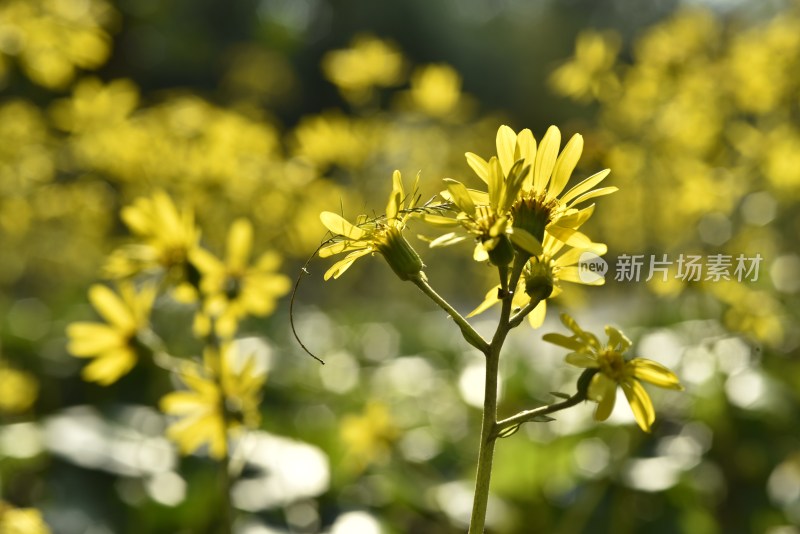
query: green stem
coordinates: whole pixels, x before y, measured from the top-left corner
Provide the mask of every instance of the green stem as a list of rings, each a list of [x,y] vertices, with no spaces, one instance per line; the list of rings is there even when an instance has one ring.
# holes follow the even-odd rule
[[[496,423],[494,436],[495,438],[501,435],[507,430],[533,420],[539,417],[553,413],[576,405],[587,399],[583,393],[579,392],[563,401],[520,412],[515,415],[502,420]]]
[[[421,289],[424,293],[449,314],[459,327],[465,340],[470,344],[485,354],[489,353],[489,344],[478,334],[467,320],[461,315],[428,284],[422,275],[410,278],[410,280]]]
[[[468,534],[483,534],[489,497],[494,450],[497,437],[496,427],[497,423],[497,397],[499,362],[501,350],[510,329],[509,319],[511,314],[513,295],[526,260],[517,254],[511,273],[511,277],[507,277],[507,266],[500,266],[498,271],[503,296],[501,314],[498,325],[486,355],[486,372],[484,394],[484,403],[474,499]]]

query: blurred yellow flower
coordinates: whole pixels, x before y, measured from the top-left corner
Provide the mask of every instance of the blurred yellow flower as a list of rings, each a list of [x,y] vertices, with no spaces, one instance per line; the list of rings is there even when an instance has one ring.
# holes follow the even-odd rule
[[[572,331],[573,335],[569,336],[554,333],[543,336],[544,340],[573,351],[566,356],[567,363],[583,368],[597,370],[590,381],[587,392],[588,398],[599,403],[594,415],[595,420],[603,421],[608,418],[615,405],[617,387],[621,386],[630,405],[637,423],[643,431],[649,432],[655,420],[655,411],[650,398],[639,381],[644,381],[662,388],[677,390],[684,390],[676,375],[664,366],[651,360],[641,358],[625,359],[625,353],[632,345],[630,340],[619,330],[611,326],[605,328],[609,341],[603,346],[595,335],[580,328],[572,317],[562,312],[561,319],[564,325]]]
[[[40,511],[34,508],[16,508],[0,500],[0,534],[50,534],[51,531],[45,522]]]
[[[338,111],[331,111],[319,115],[303,118],[293,132],[294,153],[308,160],[322,171],[327,170],[333,164],[350,170],[359,168],[369,156],[371,147],[375,141],[373,128],[364,122],[347,116]]]
[[[82,79],[74,85],[72,98],[59,100],[54,103],[50,111],[56,125],[63,130],[73,133],[89,133],[101,131],[107,135],[110,133],[104,128],[116,126],[127,118],[137,107],[139,98],[138,89],[132,81],[126,79],[116,80],[104,85],[99,79],[92,77]]]
[[[344,252],[348,252],[347,256],[333,265],[324,275],[324,279],[338,278],[360,257],[377,252],[381,253],[394,271],[404,281],[413,276],[422,275],[422,260],[402,235],[407,220],[416,206],[418,199],[417,187],[419,179],[419,174],[410,193],[406,194],[399,171],[393,171],[393,186],[384,215],[378,218],[368,219],[366,215],[359,215],[355,226],[336,213],[324,211],[320,215],[321,222],[333,233],[333,241],[320,248],[318,255],[323,258]]]
[[[612,32],[600,32],[592,30],[580,32],[576,41],[574,57],[552,73],[550,80],[552,85],[558,93],[581,101],[596,99],[603,100],[616,93],[619,89],[619,82],[613,71],[614,66],[621,44],[620,36]]]
[[[0,389],[3,393],[0,396],[0,413],[5,414],[15,414],[22,413],[29,410],[38,397],[39,384],[34,375],[27,372],[16,369],[4,363],[0,363]]]
[[[221,261],[205,248],[195,248],[190,254],[190,260],[201,273],[200,287],[204,297],[203,309],[195,328],[201,336],[209,333],[212,321],[216,333],[223,338],[230,338],[235,334],[239,320],[249,315],[264,316],[274,311],[277,299],[288,292],[291,286],[289,278],[282,274],[276,272],[281,262],[280,256],[273,251],[263,253],[253,265],[249,265],[251,255],[253,238],[253,229],[249,220],[241,218],[235,221],[231,226],[228,234],[225,261]]]
[[[402,54],[394,44],[377,38],[371,35],[359,35],[354,38],[349,48],[329,52],[322,58],[322,69],[328,79],[338,87],[345,98],[357,104],[363,104],[372,97],[374,87],[386,87],[398,84],[402,80],[404,61]]]
[[[409,94],[412,107],[434,118],[455,118],[465,110],[466,103],[461,92],[462,79],[458,72],[450,66],[445,64],[433,64],[416,68],[411,77]]]
[[[143,346],[138,338],[139,334],[147,329],[149,316],[156,294],[156,288],[148,284],[137,291],[131,283],[126,282],[119,285],[119,295],[105,285],[93,285],[89,290],[89,299],[93,306],[106,322],[78,322],[70,324],[67,328],[68,342],[68,351],[77,357],[95,359],[85,367],[82,374],[85,380],[97,382],[103,385],[109,385],[131,370],[136,363]]]
[[[115,14],[111,6],[105,0],[88,0],[84,2],[67,2],[56,0],[5,0],[0,7],[0,54],[17,57],[23,70],[33,82],[51,89],[59,89],[68,85],[73,79],[78,68],[95,69],[102,65],[108,57],[111,49],[111,40],[104,28]]]
[[[140,243],[126,245],[114,251],[109,258],[105,266],[105,271],[109,276],[120,278],[154,270],[164,271],[167,280],[174,288],[176,297],[182,300],[192,300],[195,295],[195,289],[199,281],[196,269],[189,261],[190,254],[198,245],[200,232],[195,224],[193,212],[189,210],[179,210],[165,192],[157,191],[152,196],[137,198],[132,205],[122,208],[122,219],[133,233],[141,239]]]
[[[216,459],[223,459],[228,453],[228,435],[240,431],[241,427],[256,428],[260,424],[261,416],[259,409],[262,388],[266,378],[266,373],[257,369],[255,357],[251,355],[242,358],[234,344],[226,343],[217,349],[208,346],[204,352],[202,365],[187,362],[180,369],[180,380],[188,387],[189,391],[178,391],[167,394],[160,400],[160,409],[167,414],[180,417],[167,429],[167,434],[178,446],[182,454],[189,455],[204,445],[208,445],[209,455]]]
[[[394,422],[389,410],[385,404],[373,401],[367,404],[362,414],[358,415],[349,414],[342,418],[340,429],[340,436],[346,451],[347,460],[358,472],[370,464],[383,462],[387,460],[391,450],[391,446],[399,436],[400,432]]]
[[[10,100],[0,104],[0,198],[27,194],[31,190],[51,181],[55,173],[55,155],[54,150],[55,143],[47,127],[46,117],[34,104],[20,100]]]

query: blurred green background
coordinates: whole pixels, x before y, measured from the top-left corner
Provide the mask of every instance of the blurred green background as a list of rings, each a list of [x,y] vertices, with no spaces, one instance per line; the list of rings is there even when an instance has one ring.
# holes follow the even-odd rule
[[[491,533],[799,533],[800,529],[800,467],[798,325],[800,198],[800,4],[780,1],[468,0],[386,2],[315,0],[0,0],[0,500],[14,507],[36,507],[55,533],[215,532],[220,500],[216,473],[202,454],[181,459],[163,435],[165,421],[156,404],[170,386],[155,367],[141,367],[108,388],[80,380],[81,361],[66,353],[65,325],[93,317],[85,295],[112,249],[130,240],[118,212],[135,198],[163,188],[180,204],[194,208],[206,246],[221,251],[229,224],[242,215],[254,221],[257,250],[275,249],[284,256],[283,272],[294,278],[325,236],[318,212],[381,213],[394,168],[409,179],[421,170],[423,199],[436,195],[445,176],[477,186],[463,152],[492,156],[496,127],[531,128],[538,140],[551,123],[587,141],[574,181],[608,166],[619,193],[600,200],[586,231],[609,246],[610,273],[605,287],[565,290],[540,331],[524,326],[512,334],[502,365],[501,415],[548,401],[548,391],[571,391],[578,374],[540,335],[558,330],[557,309],[569,310],[587,329],[616,323],[634,338],[634,352],[674,368],[687,390],[682,393],[652,391],[658,418],[652,434],[642,434],[622,401],[607,423],[595,424],[588,404],[563,413],[551,424],[532,423],[498,445],[488,523]],[[243,340],[269,368],[261,430],[254,433],[233,495],[237,533],[448,533],[467,529],[480,420],[481,356],[467,346],[438,309],[393,276],[382,261],[361,261],[338,281],[321,281],[328,262],[313,260],[294,302],[298,334],[327,364],[322,367],[302,352],[290,334],[287,297],[272,316],[247,322]],[[431,283],[464,313],[477,306],[492,283],[490,270],[470,260],[470,246],[431,251],[418,241]],[[763,257],[757,278],[687,282],[675,277],[679,255]],[[191,355],[191,312],[162,298],[153,325],[183,355]],[[669,280],[616,281],[612,273],[622,254],[671,259]],[[491,313],[474,321],[479,332],[492,331]]]

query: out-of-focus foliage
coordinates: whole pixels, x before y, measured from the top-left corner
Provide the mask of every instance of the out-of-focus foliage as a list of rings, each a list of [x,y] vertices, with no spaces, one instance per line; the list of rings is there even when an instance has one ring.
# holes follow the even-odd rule
[[[182,459],[165,435],[170,422],[157,408],[169,392],[193,393],[191,384],[166,378],[173,360],[146,358],[107,388],[80,379],[86,362],[68,355],[67,324],[93,319],[85,290],[99,278],[166,281],[148,322],[182,361],[203,354],[196,300],[214,294],[213,316],[230,301],[219,297],[219,274],[231,267],[224,250],[232,222],[243,217],[252,224],[252,260],[268,249],[286,259],[266,271],[294,277],[325,235],[317,214],[326,209],[350,219],[385,200],[387,180],[395,168],[408,178],[422,170],[422,199],[438,194],[444,176],[478,187],[463,153],[490,154],[499,123],[543,134],[552,122],[586,137],[578,178],[609,166],[609,184],[620,187],[591,221],[609,247],[608,263],[621,254],[762,254],[759,281],[608,283],[587,299],[571,288],[562,295],[572,304],[605,302],[575,313],[581,324],[592,330],[613,318],[631,333],[641,355],[673,368],[688,391],[672,398],[652,392],[660,413],[650,435],[642,436],[622,402],[602,425],[592,423],[592,406],[581,406],[552,423],[531,425],[499,444],[488,527],[495,532],[797,532],[800,527],[800,446],[796,437],[800,384],[797,360],[800,263],[798,256],[800,17],[795,8],[744,2],[723,11],[667,11],[671,3],[609,2],[406,2],[386,7],[316,1],[283,1],[218,3],[75,0],[0,0],[0,461],[0,524],[21,520],[29,532],[81,532],[204,532],[219,525],[220,479],[203,450]],[[462,532],[471,501],[482,364],[429,303],[395,287],[386,266],[365,261],[361,274],[321,285],[322,264],[310,263],[295,302],[297,333],[326,366],[307,358],[289,338],[285,297],[269,317],[237,314],[237,354],[255,354],[268,375],[259,412],[230,461],[242,476],[231,482],[237,532]],[[503,376],[501,411],[507,413],[574,384],[575,372],[531,330],[511,339]],[[466,311],[481,303],[485,270],[449,263],[454,256],[419,248],[430,274]],[[191,212],[193,233],[158,239],[163,225],[143,233],[122,210],[161,193],[171,199],[179,218]],[[192,247],[202,247],[222,260],[207,262],[210,283],[180,288]],[[183,258],[164,242],[186,245]]]

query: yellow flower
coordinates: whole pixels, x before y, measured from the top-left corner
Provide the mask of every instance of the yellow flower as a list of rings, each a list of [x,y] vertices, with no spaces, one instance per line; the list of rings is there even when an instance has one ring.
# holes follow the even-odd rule
[[[369,220],[366,215],[359,216],[356,225],[352,224],[337,214],[325,211],[320,214],[321,221],[333,234],[333,241],[319,249],[319,256],[323,258],[344,252],[349,253],[346,257],[333,265],[324,275],[324,279],[338,278],[360,257],[377,252],[381,253],[398,276],[403,280],[420,275],[424,266],[419,256],[403,236],[402,232],[410,215],[418,200],[417,187],[419,179],[418,175],[411,193],[406,195],[399,170],[393,173],[393,185],[384,216]]]
[[[642,430],[648,433],[655,419],[655,411],[650,398],[640,381],[648,382],[659,387],[676,390],[684,390],[676,375],[664,366],[651,360],[641,358],[625,359],[625,353],[631,346],[631,341],[619,330],[609,325],[605,329],[609,340],[604,346],[592,333],[582,330],[568,314],[561,314],[561,321],[574,333],[570,337],[560,334],[546,334],[544,340],[574,351],[565,356],[567,362],[578,367],[597,370],[590,382],[587,393],[589,398],[599,403],[594,415],[595,420],[603,421],[608,418],[615,404],[617,387],[621,386],[634,414],[636,421]]]
[[[603,243],[595,243],[593,249],[589,250],[569,247],[569,250],[563,250],[566,244],[546,234],[542,253],[529,259],[524,268],[513,297],[512,303],[515,308],[520,309],[528,305],[534,297],[540,302],[527,317],[531,326],[537,328],[541,326],[545,318],[547,309],[547,299],[557,297],[563,290],[560,282],[567,282],[595,286],[604,285],[605,279],[599,275],[588,276],[581,273],[579,265],[582,256],[588,252],[595,254],[604,254],[607,249]],[[483,302],[466,317],[471,317],[480,313],[500,302],[499,293],[500,286],[498,285],[488,291]]]
[[[0,501],[0,534],[50,534],[51,531],[43,519],[40,510],[33,508],[16,508],[4,502]]]
[[[107,323],[87,322],[77,322],[67,326],[67,334],[69,338],[68,349],[74,356],[95,359],[82,370],[84,379],[106,385],[113,383],[133,368],[143,347],[137,336],[148,328],[148,319],[156,294],[155,287],[145,285],[138,293],[131,283],[122,283],[119,288],[119,295],[104,285],[93,285],[89,290],[89,300]]]
[[[249,315],[265,316],[274,310],[278,298],[287,293],[291,285],[288,277],[276,272],[281,262],[280,256],[274,252],[267,252],[261,255],[253,265],[249,265],[253,238],[253,229],[249,220],[243,218],[237,220],[231,225],[228,235],[225,262],[221,261],[206,249],[196,248],[191,252],[190,259],[202,275],[200,287],[205,297],[202,317],[213,319],[216,333],[224,338],[233,337],[240,319]],[[200,334],[208,334],[208,324],[199,326]]]
[[[3,393],[0,397],[0,414],[15,414],[24,412],[32,406],[38,396],[39,384],[35,377],[30,373],[13,368],[4,363],[0,363],[0,389]]]
[[[17,58],[23,71],[34,83],[50,89],[60,89],[66,87],[73,79],[77,69],[95,69],[102,65],[108,57],[111,49],[111,38],[104,29],[116,14],[108,2],[101,0],[91,0],[80,3],[62,2],[51,0],[6,0],[0,4],[0,29],[4,42],[0,54],[5,52]]]
[[[436,226],[449,226],[460,225],[470,235],[475,236],[477,242],[472,257],[477,261],[489,260],[496,265],[508,264],[513,258],[513,250],[511,241],[533,254],[541,252],[541,244],[523,229],[514,233],[511,229],[511,209],[529,169],[523,166],[524,161],[519,160],[503,174],[498,158],[493,157],[486,163],[485,176],[488,186],[488,193],[468,189],[460,182],[450,179],[444,179],[447,190],[440,195],[453,204],[458,211],[455,217],[427,213],[422,215],[423,220]],[[435,239],[430,243],[431,247],[451,245],[466,239],[466,235],[450,232]]]
[[[202,365],[187,362],[182,368],[180,378],[190,390],[171,392],[160,400],[160,409],[167,414],[181,417],[167,429],[167,436],[177,444],[182,454],[190,454],[207,443],[210,456],[216,459],[225,458],[228,450],[227,438],[229,433],[235,433],[243,427],[257,428],[261,420],[259,408],[262,387],[266,379],[266,373],[257,371],[255,358],[251,355],[242,361],[233,344],[223,344],[220,349],[206,348]]]
[[[123,246],[112,253],[105,267],[106,273],[113,277],[126,277],[151,270],[163,270],[168,281],[173,284],[178,298],[182,300],[192,300],[195,294],[194,288],[198,282],[196,269],[189,261],[190,252],[197,247],[200,233],[195,224],[193,212],[189,210],[179,210],[165,192],[157,191],[152,196],[139,198],[131,205],[122,209],[122,218],[131,231],[141,239],[140,243]]]
[[[447,64],[432,64],[415,69],[411,77],[408,97],[413,107],[434,118],[446,118],[456,116],[463,112],[466,102],[461,93],[462,78],[457,71]]]
[[[361,470],[370,464],[384,462],[389,456],[391,444],[399,437],[399,432],[386,405],[378,402],[369,402],[361,415],[347,415],[341,420],[340,433],[341,439],[347,450],[347,456],[357,470]]]
[[[614,66],[621,44],[620,36],[613,32],[600,32],[589,30],[580,33],[576,41],[574,57],[554,71],[549,80],[558,93],[580,101],[589,101],[595,99],[606,99],[618,93],[620,84],[613,71]]]
[[[372,97],[373,87],[386,87],[395,85],[401,81],[404,68],[404,60],[400,51],[391,43],[379,39],[370,35],[361,35],[354,38],[349,48],[329,52],[323,57],[322,68],[328,79],[338,86],[344,97],[358,104],[366,102]]]
[[[559,197],[566,185],[582,153],[583,139],[578,133],[569,141],[559,157],[560,132],[556,126],[550,126],[537,151],[536,140],[528,128],[517,134],[504,124],[498,130],[496,137],[497,156],[487,161],[473,153],[466,153],[467,162],[487,187],[488,192],[471,190],[455,180],[445,179],[448,189],[443,196],[461,210],[455,219],[430,213],[423,216],[426,222],[441,226],[452,226],[460,224],[470,233],[477,237],[478,243],[473,256],[479,261],[489,258],[494,248],[508,238],[521,250],[532,256],[541,254],[545,237],[549,235],[572,246],[602,254],[603,246],[593,242],[577,229],[593,214],[593,206],[577,210],[577,205],[596,197],[612,193],[618,188],[610,187],[591,190],[611,172],[607,169],[586,179]],[[448,245],[463,240],[462,236],[454,232],[441,236],[432,242],[432,246]]]

